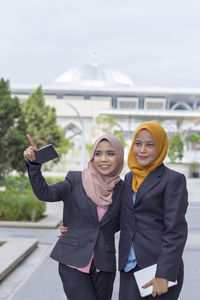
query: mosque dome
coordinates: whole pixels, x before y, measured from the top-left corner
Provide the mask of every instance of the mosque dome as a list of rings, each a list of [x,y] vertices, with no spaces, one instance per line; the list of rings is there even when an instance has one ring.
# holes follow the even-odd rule
[[[78,68],[72,68],[67,71],[56,79],[55,84],[61,87],[78,87],[93,88],[91,87],[98,88],[127,87],[131,87],[135,85],[131,79],[126,75],[117,70],[105,67],[100,65],[94,64],[88,64]]]

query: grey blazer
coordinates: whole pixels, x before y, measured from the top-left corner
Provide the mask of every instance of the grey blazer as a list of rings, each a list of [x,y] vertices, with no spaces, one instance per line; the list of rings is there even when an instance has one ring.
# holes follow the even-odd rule
[[[129,254],[131,244],[133,241],[138,267],[143,268],[152,264],[158,263],[156,276],[175,281],[178,273],[179,268],[183,266],[182,261],[182,255],[187,236],[187,224],[185,218],[186,211],[188,204],[188,197],[185,176],[177,172],[166,167],[163,164],[148,175],[138,189],[136,196],[135,206],[133,206],[132,195],[132,172],[127,174],[125,180],[123,197],[121,203],[120,232],[119,255],[119,269],[123,270]]]
[[[98,220],[96,205],[86,194],[82,184],[81,172],[69,172],[64,181],[48,186],[41,173],[41,166],[29,163],[27,163],[27,167],[29,176],[33,191],[38,198],[43,201],[53,202],[56,201],[63,201],[64,205],[63,212],[63,221],[68,230],[62,237],[58,239],[56,244],[52,251],[50,256],[57,261],[67,265],[72,265],[78,267],[82,267],[88,264],[94,250],[94,258],[95,266],[102,271],[111,272],[115,272],[116,270],[115,246],[114,237],[115,232],[119,230],[120,196],[123,184],[121,180],[115,187],[112,198],[113,202],[109,207],[100,222]]]

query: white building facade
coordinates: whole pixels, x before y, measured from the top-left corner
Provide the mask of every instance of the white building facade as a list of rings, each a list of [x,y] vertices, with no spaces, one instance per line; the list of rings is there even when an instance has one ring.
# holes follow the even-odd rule
[[[56,168],[58,172],[67,170],[72,168],[77,170],[82,169],[86,164],[87,160],[86,143],[91,144],[94,140],[92,133],[92,129],[96,117],[100,115],[114,116],[120,129],[123,133],[128,145],[125,151],[125,158],[127,155],[129,146],[136,128],[142,122],[148,120],[156,120],[165,127],[169,137],[179,131],[184,139],[191,132],[195,132],[200,133],[200,88],[174,89],[170,88],[148,87],[138,87],[133,83],[129,77],[115,70],[93,64],[84,66],[80,68],[71,69],[59,77],[53,84],[43,87],[46,104],[55,107],[58,121],[64,132],[66,137],[71,139],[74,143],[74,148],[62,161]],[[13,96],[17,96],[21,101],[25,101],[31,93],[35,91],[36,86],[17,86],[11,85],[11,92]],[[194,153],[189,143],[185,143],[185,148],[183,162],[192,162]],[[200,151],[197,151],[197,159],[200,160]]]

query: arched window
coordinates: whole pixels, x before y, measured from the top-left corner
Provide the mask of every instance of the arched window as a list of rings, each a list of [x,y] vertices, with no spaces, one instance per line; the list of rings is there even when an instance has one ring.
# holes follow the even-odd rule
[[[188,104],[184,102],[178,102],[174,104],[171,108],[171,110],[192,110],[191,106]]]
[[[74,122],[69,122],[66,126],[65,124],[63,131],[64,129],[64,134],[66,138],[71,139],[77,135],[80,135],[82,131],[81,130],[80,126]]]

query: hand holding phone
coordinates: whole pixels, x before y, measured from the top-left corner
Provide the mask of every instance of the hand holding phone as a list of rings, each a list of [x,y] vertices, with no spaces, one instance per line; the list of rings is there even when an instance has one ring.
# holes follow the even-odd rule
[[[51,144],[39,149],[37,147],[34,141],[30,135],[28,134],[27,133],[27,137],[31,145],[24,151],[24,157],[30,161],[33,162],[41,164],[58,157],[58,155],[56,151],[52,145]]]
[[[35,156],[36,158],[34,159],[36,160],[32,161],[40,164],[42,164],[55,158],[59,156],[58,155],[56,151],[52,145],[53,144],[50,144],[46,146],[37,150],[36,149]]]

